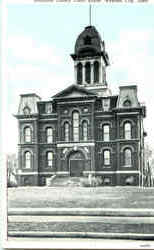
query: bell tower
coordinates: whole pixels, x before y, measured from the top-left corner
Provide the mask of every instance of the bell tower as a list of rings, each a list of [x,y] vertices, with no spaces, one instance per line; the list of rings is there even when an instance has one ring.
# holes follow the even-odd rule
[[[100,35],[96,29],[95,27],[90,25],[90,26],[85,27],[84,31],[79,35],[76,41],[74,54],[71,55],[74,61],[74,65],[75,81],[76,84],[83,86],[89,89],[94,89],[92,88],[107,86],[106,77],[106,68],[109,64],[109,58],[107,53],[105,50],[105,42],[101,39]]]

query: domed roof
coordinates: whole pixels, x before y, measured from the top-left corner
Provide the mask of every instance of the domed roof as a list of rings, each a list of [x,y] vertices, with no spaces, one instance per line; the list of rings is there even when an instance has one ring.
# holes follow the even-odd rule
[[[90,57],[101,56],[103,57],[107,67],[109,64],[109,58],[107,53],[105,50],[105,42],[103,41],[102,40],[100,35],[94,26],[86,26],[83,32],[81,32],[76,41],[75,46],[75,53],[70,55],[72,56],[73,60],[76,60],[81,58]]]
[[[76,41],[75,48],[75,54],[79,56],[80,55],[88,55],[90,56],[96,54],[96,55],[101,53],[100,52],[103,50],[105,50],[105,46],[104,42],[102,42],[100,34],[98,32],[94,26],[86,26],[84,30],[78,37]]]

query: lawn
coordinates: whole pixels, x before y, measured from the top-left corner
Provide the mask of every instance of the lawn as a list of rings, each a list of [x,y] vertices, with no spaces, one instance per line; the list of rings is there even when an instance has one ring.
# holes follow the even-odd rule
[[[24,208],[28,207],[35,208],[56,208],[60,207],[71,208],[76,208],[80,207],[85,208],[149,208],[154,209],[154,188],[149,188],[127,187],[97,187],[93,188],[77,187],[19,187],[15,188],[8,188],[8,208]]]

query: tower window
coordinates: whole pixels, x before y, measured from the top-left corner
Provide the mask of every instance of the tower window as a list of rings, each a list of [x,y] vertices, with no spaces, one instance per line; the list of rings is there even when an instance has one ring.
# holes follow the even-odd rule
[[[26,153],[25,151],[24,159],[25,157],[24,162],[25,160],[25,164],[24,164],[26,169],[30,169],[31,167],[31,154],[28,150]]]
[[[69,124],[70,123],[66,122],[64,124],[64,139],[65,141],[69,141]]]
[[[132,164],[132,154],[131,149],[125,149],[124,152],[124,161],[126,166],[131,166]]]
[[[87,121],[83,121],[82,126],[83,139],[85,142],[88,138],[88,125]]]
[[[73,140],[75,141],[79,141],[79,114],[76,110],[74,113],[73,111]]]
[[[110,137],[110,132],[109,134],[110,130],[110,126],[108,125],[104,125],[103,128],[103,140],[105,141],[109,141]]]
[[[104,161],[104,165],[110,165],[110,150],[104,150],[103,155]]]
[[[77,82],[78,84],[82,84],[82,65],[83,64],[79,63],[77,65]]]
[[[51,168],[52,168],[53,164],[53,152],[48,152],[47,155],[47,166]]]
[[[99,62],[95,61],[97,62],[94,62],[94,82],[99,82]]]
[[[89,83],[91,82],[91,66],[89,62],[87,62],[85,66],[86,74],[86,82]]]
[[[26,127],[24,130],[24,141],[28,143],[32,141],[32,138],[31,131],[30,127]]]
[[[128,122],[124,124],[124,138],[128,140],[131,139],[131,124],[132,123]]]
[[[91,37],[90,36],[86,36],[84,39],[84,44],[87,45],[91,45]]]
[[[53,143],[53,129],[52,128],[48,128],[47,127],[46,132],[47,143]]]

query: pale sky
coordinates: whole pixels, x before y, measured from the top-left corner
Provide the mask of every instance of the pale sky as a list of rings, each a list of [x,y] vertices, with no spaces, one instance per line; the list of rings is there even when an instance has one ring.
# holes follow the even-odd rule
[[[5,121],[3,121],[3,128],[5,125],[5,136],[6,152],[16,153],[18,140],[17,125],[17,120],[12,115],[17,113],[19,101],[19,95],[25,93],[37,93],[43,99],[48,99],[59,91],[74,83],[74,75],[73,62],[70,56],[74,51],[74,47],[77,37],[89,23],[88,9],[88,4],[34,4],[7,4],[7,8],[4,9],[3,22],[3,60],[5,76],[5,82],[2,83],[5,90]],[[96,27],[102,38],[105,42],[110,61],[110,65],[107,70],[107,81],[111,89],[113,94],[118,94],[118,86],[126,84],[136,84],[138,87],[138,93],[139,101],[145,103],[147,107],[147,118],[144,120],[145,130],[148,134],[146,140],[154,149],[154,119],[153,115],[154,103],[154,14],[154,4],[92,4],[92,24]]]

